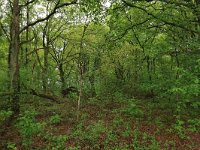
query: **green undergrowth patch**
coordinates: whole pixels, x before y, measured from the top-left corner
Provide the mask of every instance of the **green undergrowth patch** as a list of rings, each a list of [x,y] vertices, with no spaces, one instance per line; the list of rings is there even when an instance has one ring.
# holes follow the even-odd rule
[[[177,149],[177,147],[183,148],[183,146],[179,143],[189,141],[187,148],[193,149],[196,145],[197,141],[192,140],[198,137],[200,124],[198,118],[183,119],[184,117],[171,107],[166,109],[157,102],[153,103],[145,100],[138,100],[134,98],[120,98],[120,100],[114,99],[109,100],[92,98],[82,102],[81,105],[79,118],[77,118],[77,109],[76,102],[68,102],[61,104],[56,104],[44,101],[31,101],[23,104],[20,115],[15,126],[19,133],[20,137],[20,142],[13,142],[16,140],[8,140],[6,144],[8,149],[19,149],[22,147],[25,149],[36,149],[59,150],[67,149],[72,150],[87,149],[124,150],[134,149],[135,150],[148,150]],[[8,113],[1,113],[4,115],[0,115],[7,117]],[[25,109],[28,105],[30,109]],[[166,107],[169,104],[165,104]]]

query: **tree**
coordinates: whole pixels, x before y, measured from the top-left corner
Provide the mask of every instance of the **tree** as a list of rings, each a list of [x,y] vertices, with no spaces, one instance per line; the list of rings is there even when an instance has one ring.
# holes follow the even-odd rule
[[[61,8],[65,6],[69,6],[77,3],[75,2],[77,1],[68,2],[64,2],[64,3],[59,0],[55,3],[54,7],[50,13],[46,16],[45,17],[29,23],[29,24],[20,29],[20,14],[22,7],[27,6],[30,4],[35,2],[35,0],[29,1],[23,5],[20,5],[19,0],[13,0],[11,4],[12,4],[12,9],[11,21],[10,38],[11,42],[10,40],[9,59],[9,68],[11,83],[10,88],[11,86],[11,92],[13,92],[12,97],[12,110],[16,115],[19,114],[20,109],[19,100],[20,85],[19,70],[19,61],[20,41],[20,33],[21,33],[25,30],[39,23],[49,19],[52,16],[56,13],[57,9]]]

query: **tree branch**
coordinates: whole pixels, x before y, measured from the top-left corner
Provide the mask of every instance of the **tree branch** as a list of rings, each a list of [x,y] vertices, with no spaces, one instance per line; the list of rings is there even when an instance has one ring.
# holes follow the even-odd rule
[[[21,41],[20,45],[26,44],[30,42],[35,38],[33,37],[30,39],[25,41]]]
[[[133,24],[124,31],[121,35],[111,41],[116,41],[121,39],[129,32],[127,31],[134,29],[132,28],[143,24],[144,24],[150,20],[150,18],[147,19],[139,23]]]
[[[35,2],[37,0],[32,0],[30,1],[29,1],[23,5],[20,5],[21,9],[23,7],[25,7]]]
[[[67,100],[63,98],[62,97],[50,94],[42,93],[36,91],[32,89],[31,90],[30,94],[43,98],[45,98],[53,101],[57,103],[62,103]]]
[[[10,39],[9,35],[1,22],[0,21],[0,25],[2,29],[8,40],[10,43]]]
[[[56,4],[54,8],[51,13],[46,16],[47,17],[41,18],[35,21],[30,23],[26,26],[21,29],[20,32],[20,33],[27,29],[27,28],[35,25],[39,23],[49,19],[49,18],[55,14],[58,9],[64,7],[64,6],[68,6],[76,4],[78,4],[77,1],[78,0],[71,1],[73,2],[68,2],[61,4],[60,5],[60,0],[56,3]]]
[[[185,27],[179,24],[173,23],[175,22],[170,22],[161,18],[160,18],[157,16],[156,16],[150,12],[149,12],[144,8],[137,6],[132,3],[125,0],[122,0],[126,5],[130,7],[139,9],[143,11],[150,16],[152,16],[154,18],[163,22],[167,25],[168,25],[180,28],[186,31],[188,31],[199,34],[200,32],[198,31],[193,30]]]
[[[31,91],[27,91],[18,93],[16,93],[20,95],[23,94],[30,94],[43,98],[51,100],[54,102],[59,103],[63,103],[63,102],[68,100],[61,97],[62,96],[58,96],[50,94],[49,94],[38,92],[32,89],[29,90]],[[0,97],[13,95],[15,93],[11,92],[1,92],[0,95]]]

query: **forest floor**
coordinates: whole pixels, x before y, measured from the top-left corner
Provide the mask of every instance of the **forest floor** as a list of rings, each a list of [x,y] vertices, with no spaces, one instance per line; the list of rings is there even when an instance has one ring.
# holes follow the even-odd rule
[[[89,99],[81,103],[80,111],[78,114],[76,103],[75,101],[69,101],[63,104],[56,104],[45,100],[35,99],[22,104],[21,111],[27,113],[36,112],[35,116],[31,117],[23,116],[14,124],[20,124],[4,127],[6,132],[0,135],[0,150],[8,149],[17,150],[27,150],[31,149],[40,150],[76,150],[80,149],[85,150],[95,150],[99,149],[112,150],[127,150],[131,149],[136,150],[200,150],[200,139],[199,124],[196,123],[199,118],[192,118],[186,114],[178,119],[172,107],[169,103],[163,104],[149,100],[105,100]]]

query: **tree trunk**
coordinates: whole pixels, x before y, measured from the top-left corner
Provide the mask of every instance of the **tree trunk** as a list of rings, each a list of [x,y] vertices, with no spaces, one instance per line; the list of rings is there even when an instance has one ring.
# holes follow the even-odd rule
[[[178,52],[176,48],[175,51],[175,56],[177,68],[181,67],[180,66],[179,57],[178,56]],[[178,79],[179,77],[179,70],[177,70],[176,75],[176,77],[174,78]]]
[[[45,93],[47,92],[48,76],[47,78],[48,72],[48,63],[49,47],[49,36],[48,27],[49,29],[48,25],[48,21],[47,20],[45,28],[43,32],[43,39],[44,55],[44,59],[43,74],[43,80],[42,78],[43,82],[43,89]]]
[[[48,76],[47,78],[48,70],[48,55],[49,51],[48,47],[45,46],[44,49],[44,60],[43,75],[43,88],[44,92],[47,92]]]
[[[25,55],[25,63],[27,66],[28,62],[28,47],[26,44]],[[26,10],[27,8],[26,16],[27,22],[26,23],[27,25],[28,26],[29,22],[29,7],[27,4]],[[26,40],[28,43],[29,37],[29,28],[30,27],[27,27],[26,32]],[[26,1],[29,2],[29,0]]]
[[[61,62],[58,67],[60,79],[61,81],[61,93],[62,95],[62,91],[66,88],[65,82],[65,78],[64,76],[65,74],[63,69],[63,65]]]
[[[138,79],[138,62],[137,64],[138,60],[138,51],[136,48],[133,53],[134,56],[135,54],[134,63],[134,79],[135,85],[137,83]]]
[[[18,60],[20,45],[20,36],[19,38],[20,30],[19,32],[20,24],[20,17],[19,12],[20,14],[19,4],[19,0],[13,0],[13,4],[11,26],[10,36],[11,36],[10,48],[9,53],[10,51],[9,58],[9,62],[10,80],[10,91],[14,93],[11,97],[12,106],[11,104],[12,110],[16,116],[17,114],[18,116],[20,109],[19,101],[19,97],[18,93],[20,92],[19,79],[19,67]]]
[[[148,76],[150,83],[152,80],[151,72],[151,68],[150,57],[149,56],[146,56],[147,68]]]
[[[94,71],[96,70],[92,70],[92,73],[90,77],[89,76],[89,81],[91,86],[90,91],[91,89],[91,95],[92,97],[96,96],[95,85],[95,72]]]
[[[89,24],[85,24],[84,26],[82,35],[80,45],[79,61],[78,63],[80,75],[79,88],[79,96],[77,104],[77,120],[79,120],[79,118],[80,106],[83,95],[83,89],[84,81],[83,76],[86,71],[86,67],[85,58],[87,57],[83,57],[87,54],[84,54],[83,47],[83,42],[86,31]]]

